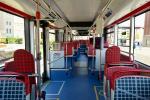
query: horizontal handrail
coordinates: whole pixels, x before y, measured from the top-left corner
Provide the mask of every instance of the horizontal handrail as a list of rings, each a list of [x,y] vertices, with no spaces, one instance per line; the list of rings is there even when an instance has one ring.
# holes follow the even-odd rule
[[[0,60],[0,63],[2,63],[13,58],[14,57],[8,57],[10,58],[5,58]]]
[[[4,74],[2,75],[0,75],[0,77],[17,77],[21,75],[14,75],[16,74],[12,75]],[[39,77],[39,75],[37,74],[28,74],[28,77]],[[23,73],[22,75],[24,75]]]
[[[53,61],[49,62],[49,64],[55,63],[56,62],[65,57],[63,56]]]
[[[121,50],[121,52],[126,53],[132,55],[134,54],[132,53],[131,53],[124,51]]]

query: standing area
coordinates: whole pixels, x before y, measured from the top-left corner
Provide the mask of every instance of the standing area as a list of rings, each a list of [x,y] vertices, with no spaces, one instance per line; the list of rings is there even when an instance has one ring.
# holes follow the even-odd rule
[[[102,84],[103,80],[101,78],[99,81],[99,78],[98,73],[95,73],[96,69],[95,71],[96,56],[95,55],[96,51],[93,46],[90,42],[86,40],[81,40],[83,41],[74,41],[71,43],[65,43],[63,49],[64,47],[64,51],[65,57],[64,55],[65,62],[64,60],[64,65],[68,65],[64,68],[68,68],[68,71],[64,74],[62,74],[60,75],[60,71],[58,76],[56,72],[55,74],[58,78],[59,76],[58,80],[56,77],[55,80],[47,82],[43,88],[46,92],[46,98],[49,99],[55,98],[56,99],[64,100],[68,99],[73,100],[97,100],[98,97],[99,99],[99,92],[100,86],[102,90]],[[72,54],[70,53],[72,52],[68,50],[73,50]],[[102,95],[101,98],[104,98]],[[51,70],[54,71],[55,69]],[[60,77],[61,77],[62,77],[61,80]],[[53,77],[52,75],[51,77]],[[64,75],[66,76],[63,76]],[[99,82],[100,81],[102,82]]]

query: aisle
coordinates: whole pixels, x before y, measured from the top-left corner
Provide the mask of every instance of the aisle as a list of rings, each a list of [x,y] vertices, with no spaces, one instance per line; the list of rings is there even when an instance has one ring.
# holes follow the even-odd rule
[[[49,82],[47,85],[46,89],[45,89],[47,94],[46,97],[47,99],[45,100],[54,100],[54,99],[56,100],[96,100],[96,94],[94,88],[94,86],[100,86],[100,85],[99,81],[88,77],[86,74],[86,76],[84,75],[79,75],[77,76],[76,76],[72,78],[65,81],[57,81]],[[53,99],[51,98],[55,98]]]
[[[102,88],[103,85],[99,83],[102,83],[102,80],[98,80],[98,76],[94,75],[89,75],[88,70],[88,58],[84,50],[84,53],[82,50],[81,54],[79,51],[76,60],[74,63],[72,71],[72,77],[71,77],[64,81],[52,81],[48,82],[44,89],[46,92],[46,100],[104,100],[100,93],[102,92]],[[100,90],[101,92],[99,92]]]

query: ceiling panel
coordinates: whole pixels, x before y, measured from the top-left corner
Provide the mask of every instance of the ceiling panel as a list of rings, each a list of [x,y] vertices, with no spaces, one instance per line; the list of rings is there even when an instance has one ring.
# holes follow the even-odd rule
[[[70,22],[80,22],[93,21],[95,18],[98,12],[100,12],[100,11],[104,6],[106,4],[107,0],[54,0],[56,4],[64,14],[67,18],[69,21]]]
[[[106,26],[112,23],[118,19],[122,17],[135,9],[141,6],[147,2],[149,2],[150,0],[114,0],[110,6],[109,7],[112,11],[112,15],[110,17],[105,20],[105,26]]]

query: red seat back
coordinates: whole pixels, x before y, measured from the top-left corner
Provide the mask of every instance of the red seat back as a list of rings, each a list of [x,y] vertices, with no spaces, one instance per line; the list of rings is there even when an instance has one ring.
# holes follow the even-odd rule
[[[131,62],[132,61],[130,56],[126,56],[128,55],[121,54],[120,57],[121,55],[120,60],[122,61],[126,61]]]
[[[106,62],[104,66],[104,73],[106,76],[106,71],[109,66],[110,63],[120,63],[120,48],[117,46],[111,46],[113,47],[109,47],[106,51],[106,55],[105,58]]]
[[[67,42],[65,43],[64,44],[64,55],[67,56],[73,56],[73,43],[71,42]]]
[[[90,45],[90,41],[88,40],[86,40],[86,46],[88,47]]]
[[[116,46],[111,46],[113,47],[109,47],[106,51],[106,61],[107,65],[109,63],[116,63],[120,62],[120,48]]]
[[[35,73],[35,65],[33,55],[29,52],[25,50],[21,49],[17,50],[14,52],[14,65],[16,69],[15,68],[15,72],[24,73]]]
[[[92,46],[94,45],[88,45],[88,50],[87,55],[90,56],[95,56],[96,55],[96,51],[94,47]]]
[[[82,44],[86,45],[88,41],[89,40],[80,40],[80,46],[81,44],[84,45]]]
[[[78,47],[78,41],[73,41],[74,50],[75,49],[79,48]]]
[[[106,69],[106,78],[109,80],[111,80],[112,75],[116,72],[119,71],[128,71],[133,69],[137,69],[133,67],[121,66],[112,66],[114,67],[110,67]]]

